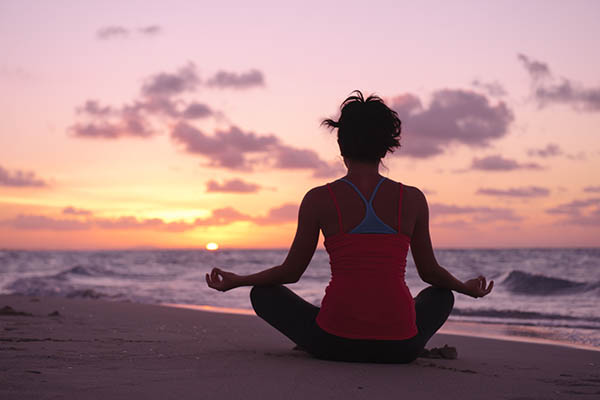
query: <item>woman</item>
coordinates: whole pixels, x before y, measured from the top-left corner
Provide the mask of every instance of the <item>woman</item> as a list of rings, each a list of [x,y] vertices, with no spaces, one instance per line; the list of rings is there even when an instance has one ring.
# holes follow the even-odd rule
[[[427,202],[421,190],[382,177],[379,173],[380,160],[399,146],[401,123],[396,113],[387,107],[379,97],[371,96],[365,99],[359,90],[342,103],[339,121],[328,119],[322,123],[338,130],[338,144],[348,172],[346,176],[332,183],[311,189],[305,196],[300,206],[297,230],[293,243],[283,264],[251,275],[242,276],[215,268],[206,277],[208,286],[216,290],[225,291],[241,286],[253,286],[250,296],[253,307],[258,315],[293,341],[302,349],[319,358],[346,361],[406,363],[414,360],[423,350],[426,343],[448,318],[454,303],[453,291],[476,297],[483,297],[492,291],[493,280],[488,286],[483,276],[462,282],[438,264],[433,252],[429,231]],[[320,230],[323,234],[325,247],[330,257],[332,275],[320,308],[305,301],[282,284],[297,282],[305,271],[317,246]],[[404,279],[406,260],[409,244],[420,278],[431,286],[423,290],[413,299]]]

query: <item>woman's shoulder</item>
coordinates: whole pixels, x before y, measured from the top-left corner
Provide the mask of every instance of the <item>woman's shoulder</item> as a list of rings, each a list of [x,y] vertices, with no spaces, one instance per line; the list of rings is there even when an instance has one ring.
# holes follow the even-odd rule
[[[309,203],[322,201],[322,199],[329,195],[328,193],[327,182],[326,184],[314,187],[308,190],[304,196],[303,202],[309,202]]]
[[[421,204],[426,204],[426,196],[422,190],[415,186],[407,185],[402,183],[403,197],[407,198],[416,203]]]
[[[386,178],[388,181],[394,184],[397,184],[402,186],[403,194],[407,194],[412,195],[419,197],[424,197],[423,193],[418,187],[405,184],[399,181],[396,181],[390,178]]]
[[[404,184],[402,184],[404,192],[407,193],[409,193],[413,195],[421,197],[425,197],[425,195],[422,190],[415,186],[408,185]]]

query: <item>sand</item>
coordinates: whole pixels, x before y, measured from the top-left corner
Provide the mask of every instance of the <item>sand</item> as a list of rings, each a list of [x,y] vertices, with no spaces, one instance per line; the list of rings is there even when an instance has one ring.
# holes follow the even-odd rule
[[[255,316],[227,314],[149,305],[77,299],[0,296],[0,308],[10,306],[14,311],[32,315],[0,315],[0,399],[290,399],[549,399],[600,399],[600,352],[546,344],[528,343],[438,333],[430,342],[431,346],[454,345],[458,350],[458,360],[420,359],[409,365],[346,363],[318,360],[293,349],[293,343]]]

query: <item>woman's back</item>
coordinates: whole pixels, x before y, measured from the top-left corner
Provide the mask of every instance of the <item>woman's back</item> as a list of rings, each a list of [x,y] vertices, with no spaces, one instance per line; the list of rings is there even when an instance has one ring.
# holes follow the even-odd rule
[[[411,238],[402,231],[402,200],[404,191],[401,184],[380,177],[369,193],[364,193],[348,179],[342,179],[326,186],[334,212],[337,230],[330,226],[331,217],[323,225],[325,236],[325,245],[330,257],[332,277],[326,291],[317,320],[320,327],[330,333],[348,338],[398,340],[409,338],[416,334],[415,314],[413,299],[404,281],[406,258]],[[371,179],[363,179],[363,189],[368,187]],[[389,194],[379,193],[385,183]],[[344,215],[350,215],[349,222],[345,222]],[[353,193],[346,192],[344,186],[350,189]],[[386,221],[378,214],[383,214]],[[379,213],[375,208],[377,204]]]

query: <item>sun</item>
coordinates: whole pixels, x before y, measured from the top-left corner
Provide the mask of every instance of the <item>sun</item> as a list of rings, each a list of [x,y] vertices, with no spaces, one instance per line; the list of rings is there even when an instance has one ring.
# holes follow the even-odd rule
[[[216,243],[214,242],[210,242],[206,244],[206,250],[213,251],[217,250],[219,247],[220,246]]]

